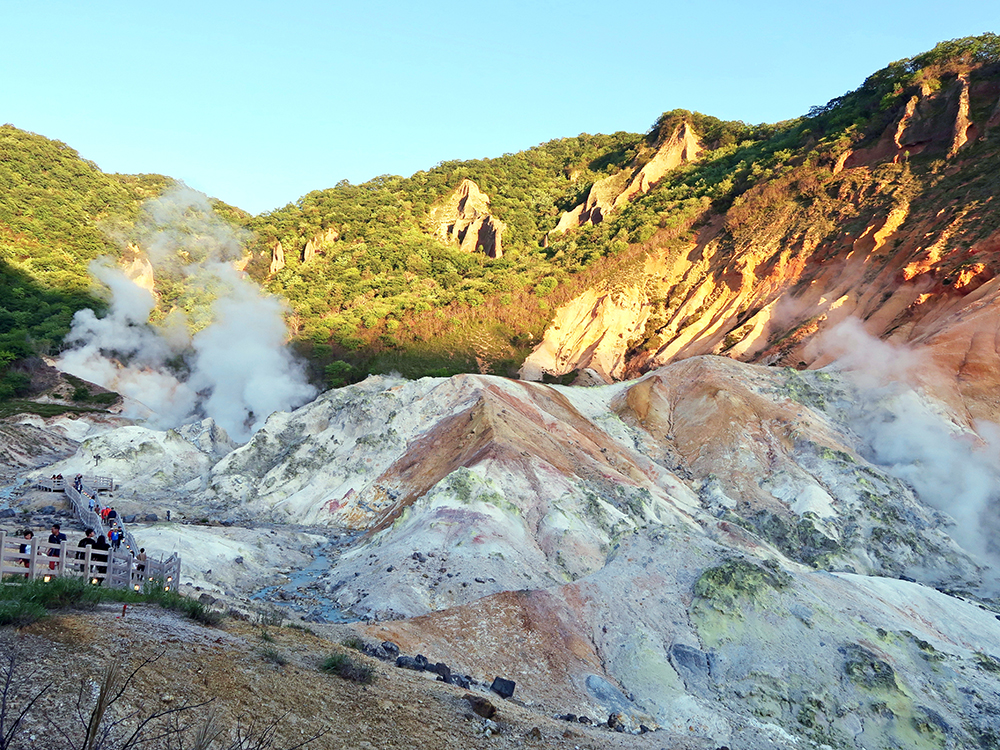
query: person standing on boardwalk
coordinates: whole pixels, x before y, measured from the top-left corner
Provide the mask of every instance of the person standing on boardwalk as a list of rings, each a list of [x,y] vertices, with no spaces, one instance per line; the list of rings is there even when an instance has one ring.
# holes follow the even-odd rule
[[[33,548],[33,533],[30,529],[26,529],[23,534],[24,542],[18,547],[21,554],[31,555]],[[23,565],[27,568],[30,568],[30,556],[29,558],[22,560]],[[30,573],[25,573],[26,578],[29,577]]]
[[[59,545],[67,540],[66,535],[60,531],[60,525],[57,523],[52,525],[51,532],[47,541],[52,545],[58,545],[49,548],[48,553],[49,557],[58,557],[60,550]],[[55,570],[57,561],[53,560],[49,563],[50,570]]]
[[[100,535],[97,540],[93,545],[92,561],[97,562],[95,579],[98,585],[103,584],[107,571],[108,552],[110,551],[110,546],[106,540],[104,535]]]

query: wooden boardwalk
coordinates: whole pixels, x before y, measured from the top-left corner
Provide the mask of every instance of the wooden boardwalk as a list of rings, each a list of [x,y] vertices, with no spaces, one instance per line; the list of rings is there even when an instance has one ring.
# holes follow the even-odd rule
[[[40,534],[30,541],[30,552],[20,551],[28,541],[0,531],[0,578],[10,575],[46,580],[53,576],[68,576],[87,577],[92,583],[117,588],[129,588],[140,590],[152,585],[163,586],[165,590],[176,591],[180,580],[181,560],[175,553],[165,559],[147,559],[143,565],[135,559],[139,549],[135,539],[119,515],[117,521],[124,534],[119,550],[97,551],[90,547],[78,547],[76,542],[62,542],[58,548],[46,541],[47,535]],[[77,519],[83,528],[93,528],[96,536],[107,536],[108,528],[98,513],[91,509],[91,498],[97,499],[99,491],[115,489],[113,479],[109,477],[83,477],[83,491],[77,491],[71,480],[51,478],[40,479],[38,486],[46,490],[63,492],[73,507]]]
[[[165,590],[177,591],[180,572],[180,560],[175,553],[165,560],[147,559],[142,570],[131,554],[113,550],[101,551],[89,546],[79,548],[75,542],[64,541],[55,547],[40,536],[28,540],[0,531],[0,577],[14,576],[34,580],[47,580],[56,576],[71,576],[88,578],[93,584],[105,585],[114,588],[130,588],[140,591],[150,586],[163,586]],[[20,551],[24,545],[30,545],[30,551]]]

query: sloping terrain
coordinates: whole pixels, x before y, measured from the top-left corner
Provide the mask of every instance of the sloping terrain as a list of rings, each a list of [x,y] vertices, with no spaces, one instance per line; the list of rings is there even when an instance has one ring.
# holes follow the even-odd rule
[[[301,615],[362,617],[368,635],[444,661],[464,673],[503,673],[518,681],[519,696],[559,711],[594,716],[618,712],[700,741],[744,747],[804,747],[811,741],[844,747],[974,746],[1000,734],[999,717],[987,708],[999,695],[997,642],[995,496],[935,484],[941,472],[996,480],[992,436],[976,432],[966,413],[902,382],[870,384],[858,375],[753,366],[718,357],[694,357],[624,383],[590,388],[550,386],[475,375],[413,381],[380,377],[327,393],[292,413],[275,413],[249,442],[195,470],[179,501],[174,487],[157,491],[144,461],[119,461],[121,483],[172,501],[175,512],[252,525],[264,523],[347,536],[335,551],[320,544],[311,574],[282,585],[279,601]],[[46,471],[90,471],[96,445],[105,456],[130,447],[136,428],[125,428],[85,440],[76,456]],[[247,596],[246,575],[206,577],[191,571],[185,576],[221,596],[231,587]],[[919,429],[909,418],[919,411],[926,440],[938,444],[941,463],[900,438]],[[184,450],[157,452],[158,471],[195,469]],[[258,564],[229,560],[221,552],[211,566]],[[235,528],[232,540],[253,545],[252,535]],[[197,430],[153,445],[197,439]],[[285,554],[289,574],[301,564]],[[150,528],[150,540],[169,538]]]
[[[185,706],[197,707],[150,723],[144,738],[154,738],[165,729],[183,729],[187,748],[210,719],[223,733],[213,746],[289,749],[317,735],[321,736],[303,747],[328,750],[350,747],[383,750],[461,746],[472,748],[515,748],[519,747],[656,750],[665,744],[679,750],[703,750],[707,745],[658,733],[637,737],[553,719],[545,707],[527,705],[519,700],[503,701],[478,683],[471,691],[428,679],[424,674],[390,667],[344,648],[338,642],[349,630],[322,636],[299,629],[227,619],[221,627],[204,627],[156,606],[132,605],[123,618],[121,606],[102,606],[99,610],[61,614],[17,632],[3,631],[0,648],[6,670],[11,649],[15,655],[13,690],[8,692],[7,712],[18,711],[33,694],[52,684],[28,714],[23,727],[12,734],[11,750],[35,747],[40,736],[59,747],[79,747],[105,668],[116,659],[122,664],[121,680],[146,660],[106,716],[123,723],[117,729],[133,730],[142,718]],[[340,653],[371,667],[377,676],[372,684],[360,684],[320,672],[320,665],[332,654]],[[497,708],[490,735],[485,733],[486,719],[474,713],[466,695],[491,701]],[[245,745],[230,745],[239,727]],[[178,743],[176,733],[160,741]]]

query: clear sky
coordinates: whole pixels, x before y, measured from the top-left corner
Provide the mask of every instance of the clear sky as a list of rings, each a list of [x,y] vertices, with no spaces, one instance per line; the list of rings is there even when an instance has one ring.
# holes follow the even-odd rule
[[[1000,5],[994,0],[973,0],[954,6],[928,0],[808,0],[640,0],[556,2],[382,1],[189,2],[0,0],[5,42],[0,50],[0,121],[65,142],[107,172],[162,173],[253,213],[271,210],[344,179],[357,183],[383,173],[408,175],[444,160],[492,157],[581,132],[646,131],[661,112],[679,107],[753,123],[789,119],[860,85],[867,75],[895,60],[925,51],[941,40],[1000,30]]]

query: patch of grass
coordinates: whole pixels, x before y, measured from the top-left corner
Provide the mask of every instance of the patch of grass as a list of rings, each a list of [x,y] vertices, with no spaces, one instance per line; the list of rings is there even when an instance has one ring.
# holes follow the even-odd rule
[[[267,662],[282,666],[286,665],[288,661],[285,655],[275,647],[266,647],[261,649],[260,653],[263,660]]]
[[[68,413],[107,413],[104,409],[89,407],[74,406],[51,403],[37,403],[33,401],[22,399],[8,399],[0,402],[0,418],[20,414],[36,414],[43,417],[53,417]]]
[[[141,595],[125,590],[106,589],[92,585],[84,578],[64,577],[53,577],[48,583],[42,579],[29,580],[8,578],[0,588],[0,626],[22,627],[43,618],[52,610],[71,608],[93,607],[102,602],[133,602],[142,601]]]
[[[218,626],[224,619],[223,613],[207,606],[200,601],[186,597],[172,591],[164,591],[162,585],[156,585],[155,581],[153,586],[147,588],[143,595],[143,600],[158,604],[164,608],[180,612],[195,621],[208,626]]]
[[[347,648],[358,651],[364,651],[364,642],[359,636],[349,636],[341,641],[341,645]]]
[[[285,627],[307,633],[310,635],[316,636],[315,631],[308,627],[296,622],[288,622]]]
[[[17,600],[5,600],[0,602],[0,627],[12,626],[20,628],[28,625],[47,616],[47,610],[39,604],[33,602]]]
[[[336,675],[342,678],[364,684],[370,684],[374,682],[376,675],[374,667],[359,661],[347,654],[335,653],[325,659],[320,668],[323,672]]]

